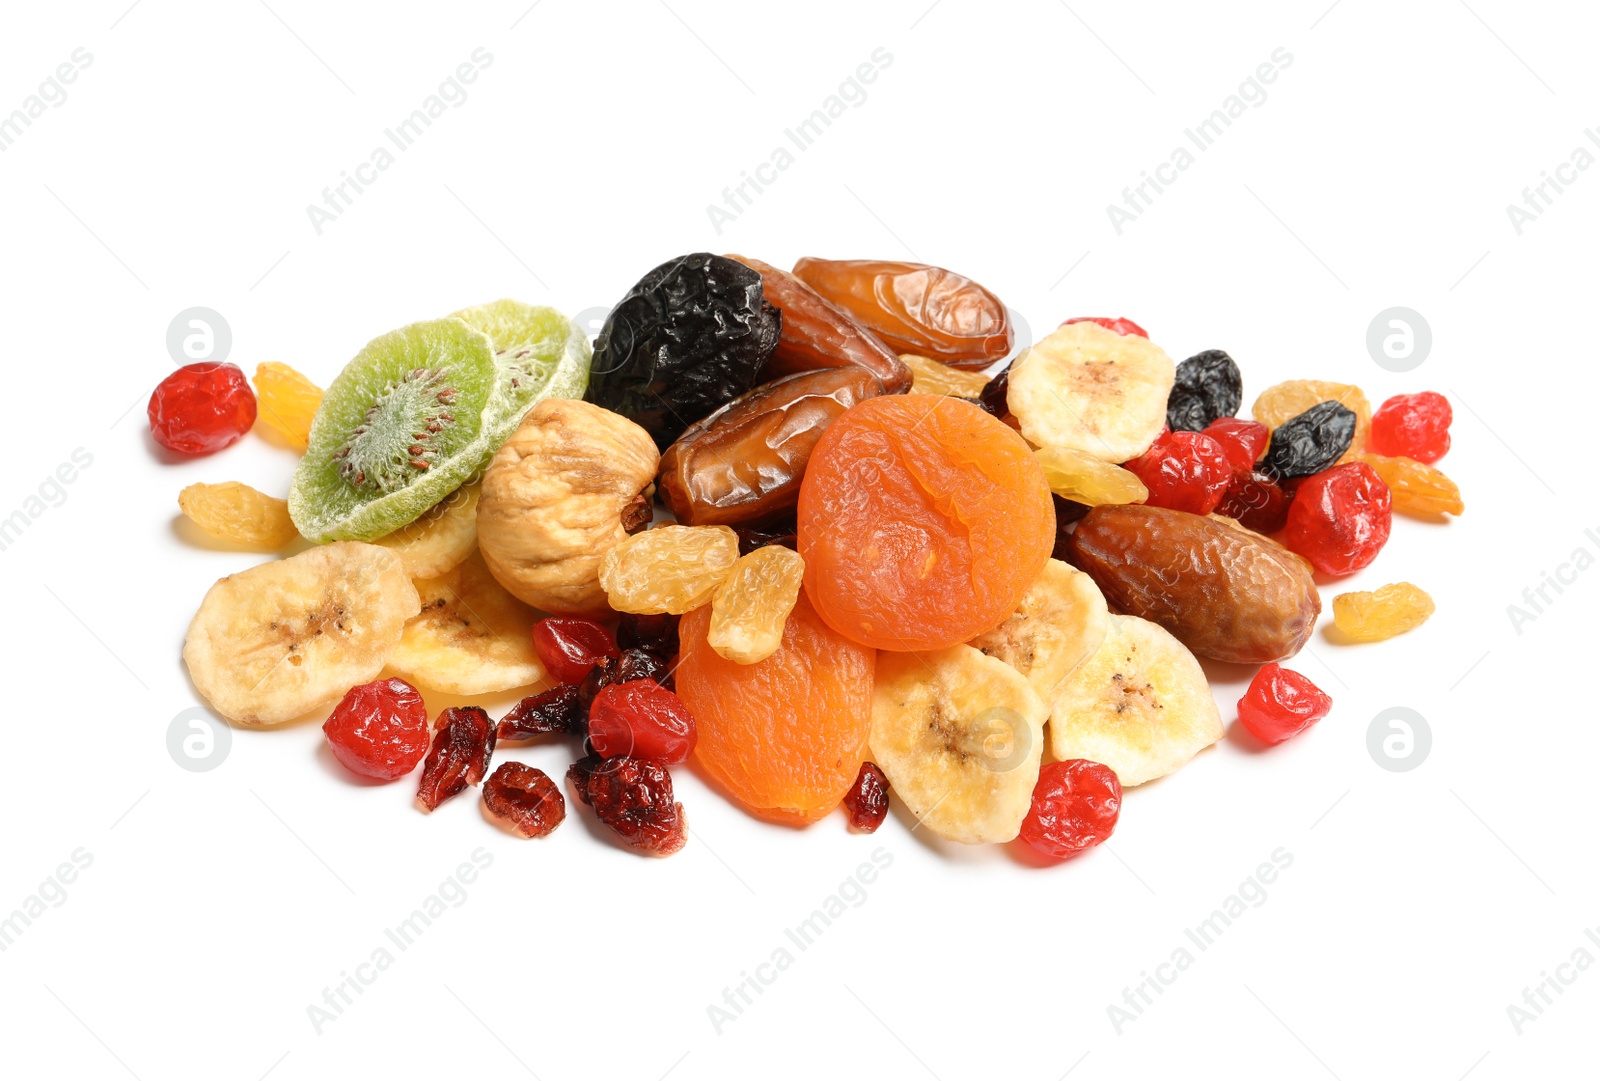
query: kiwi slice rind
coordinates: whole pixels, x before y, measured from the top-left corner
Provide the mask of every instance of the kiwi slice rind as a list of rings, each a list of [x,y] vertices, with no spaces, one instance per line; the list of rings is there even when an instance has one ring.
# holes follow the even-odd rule
[[[494,450],[504,443],[535,403],[548,397],[582,399],[587,386],[593,351],[587,335],[577,323],[553,307],[532,305],[506,298],[453,313],[453,317],[490,336],[498,374],[486,433]]]

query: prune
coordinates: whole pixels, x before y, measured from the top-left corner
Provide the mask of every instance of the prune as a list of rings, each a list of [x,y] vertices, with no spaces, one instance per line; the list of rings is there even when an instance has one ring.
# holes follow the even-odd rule
[[[751,525],[736,525],[734,529],[739,538],[740,556],[747,555],[760,548],[772,545],[778,545],[792,549],[797,547],[796,534],[796,525],[794,517],[790,516],[774,522]]]
[[[1335,624],[1339,630],[1355,641],[1366,642],[1383,640],[1416,628],[1426,621],[1435,611],[1435,604],[1427,592],[1408,582],[1386,584],[1371,592],[1353,592],[1337,595],[1332,602]]]
[[[641,649],[646,650],[662,658],[670,658],[678,652],[678,630],[679,616],[662,613],[658,614],[624,614],[620,620],[617,633],[617,643],[622,650]]]
[[[1285,544],[1327,575],[1346,575],[1370,564],[1387,541],[1392,527],[1392,503],[1389,490],[1371,467],[1360,461],[1333,467],[1300,482],[1289,511],[1284,534]]]
[[[1202,515],[1208,514],[1218,506],[1229,486],[1233,475],[1231,464],[1221,446],[1209,436],[1193,431],[1171,431],[1158,436],[1143,454],[1125,464],[1124,469],[1132,474],[1148,489],[1146,504]]]
[[[1252,470],[1270,442],[1270,428],[1257,421],[1230,417],[1219,418],[1206,426],[1203,433],[1217,441],[1236,469]]]
[[[1267,474],[1252,469],[1235,469],[1231,482],[1222,499],[1215,509],[1218,514],[1234,519],[1247,528],[1259,533],[1273,533],[1283,528],[1290,502],[1282,487]]]
[[[680,698],[650,678],[614,683],[605,687],[596,695],[589,712],[588,738],[594,752],[606,758],[631,756],[673,764],[684,762],[695,747],[696,728],[694,719]]]
[[[1090,322],[1122,335],[1133,335],[1149,339],[1148,333],[1137,323],[1122,317],[1113,318],[1105,317],[1074,317],[1063,321],[1062,326],[1082,322]]]
[[[334,758],[357,775],[390,782],[410,773],[427,752],[429,742],[427,708],[419,691],[404,680],[390,677],[351,688],[322,726]]]
[[[535,625],[532,634],[535,651],[550,674],[563,684],[580,684],[593,667],[609,657],[618,656],[618,649],[609,631],[599,623],[579,617],[553,617],[545,618]]]
[[[479,706],[447,708],[437,720],[435,737],[425,763],[419,786],[418,801],[426,812],[430,812],[443,802],[483,779],[496,742],[496,731],[486,712]]]
[[[883,393],[883,384],[865,368],[846,366],[788,376],[766,384],[735,399],[684,431],[662,456],[658,471],[658,492],[680,523],[687,525],[716,525],[762,520],[794,507],[806,465],[816,444],[833,420],[853,405]]]
[[[688,426],[757,384],[781,333],[781,314],[763,298],[760,274],[742,263],[709,253],[695,253],[664,262],[641,279],[615,307],[598,336],[585,399],[636,422],[664,449]]]
[[[1350,447],[1356,431],[1357,417],[1353,411],[1336,401],[1324,401],[1291,418],[1273,430],[1267,453],[1260,465],[1261,471],[1278,478],[1296,478],[1309,476],[1332,466]]]
[[[503,821],[516,833],[525,838],[535,838],[547,835],[563,821],[565,816],[565,800],[555,783],[542,770],[517,762],[505,762],[484,782],[482,798],[485,806],[493,816]]]
[[[729,255],[760,273],[765,299],[782,312],[782,332],[766,368],[765,378],[774,379],[788,375],[850,365],[860,366],[875,375],[883,385],[885,393],[903,393],[912,386],[912,372],[902,360],[870,330],[791,273],[750,257]]]
[[[1449,451],[1451,441],[1449,429],[1453,419],[1453,411],[1446,397],[1435,392],[1427,391],[1415,394],[1394,396],[1387,400],[1372,416],[1369,442],[1371,449],[1381,455],[1405,457],[1429,465]]]
[[[565,685],[521,699],[498,723],[496,731],[497,740],[523,740],[550,733],[581,734],[583,730],[584,708],[580,700],[580,688],[572,685]]]
[[[806,257],[796,263],[793,274],[825,298],[851,314],[896,353],[914,353],[961,368],[980,369],[1009,353],[1014,339],[1006,306],[992,293],[971,279],[942,268],[911,262],[856,260],[828,260]]]
[[[241,370],[233,364],[202,362],[180,367],[160,382],[148,402],[147,413],[152,436],[163,447],[182,454],[195,455],[217,451],[240,439],[253,425],[257,416],[257,401]]]
[[[1463,514],[1464,506],[1459,487],[1447,475],[1435,468],[1405,457],[1393,458],[1364,452],[1357,455],[1356,460],[1368,464],[1390,490],[1393,510],[1414,515]]]
[[[1174,385],[1168,397],[1167,418],[1170,430],[1200,432],[1217,419],[1235,416],[1242,403],[1242,379],[1238,366],[1227,352],[1220,350],[1207,350],[1185,360],[1177,366]]]
[[[843,804],[847,811],[850,829],[868,833],[875,832],[885,819],[890,804],[888,780],[876,763],[863,761],[855,783],[843,799]]]
[[[658,762],[629,757],[606,759],[591,754],[570,766],[567,777],[582,802],[591,807],[599,820],[617,834],[624,843],[647,854],[664,856],[680,851],[687,839],[682,805],[674,802],[671,778],[666,768]]]
[[[1020,838],[1041,855],[1060,860],[1072,858],[1110,838],[1118,821],[1122,796],[1122,787],[1115,772],[1105,765],[1081,759],[1047,763],[1042,767],[1033,792],[1030,808],[1020,827]]]
[[[1127,505],[1095,507],[1077,526],[1068,545],[1068,560],[1092,576],[1114,610],[1160,624],[1195,654],[1233,663],[1261,663],[1292,657],[1310,637],[1322,605],[1310,572],[1302,562],[1273,542],[1223,522],[1163,508]]]
[[[1332,699],[1301,674],[1270,662],[1259,669],[1237,706],[1240,720],[1248,732],[1267,743],[1277,744],[1305,730],[1331,712]]]

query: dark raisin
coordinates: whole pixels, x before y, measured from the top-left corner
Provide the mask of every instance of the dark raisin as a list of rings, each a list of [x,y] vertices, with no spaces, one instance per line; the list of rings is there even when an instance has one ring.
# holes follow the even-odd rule
[[[709,253],[696,253],[673,259],[653,269],[631,289],[611,313],[597,339],[586,400],[623,415],[644,427],[663,451],[689,426],[755,386],[781,334],[781,312],[764,299],[759,272],[739,262]]]
[[[1007,396],[1011,364],[1008,364],[985,385],[980,393],[979,403],[988,413],[1002,420],[1008,413]]]
[[[565,685],[525,698],[512,708],[498,724],[496,734],[498,740],[522,740],[550,733],[581,733],[583,729],[584,711],[580,702],[580,688],[575,685]]]
[[[1199,432],[1217,419],[1236,415],[1242,402],[1242,378],[1238,367],[1229,354],[1222,350],[1207,350],[1189,358],[1177,366],[1174,385],[1169,395],[1167,410],[1168,425],[1174,431]]]
[[[418,800],[429,813],[442,803],[470,786],[481,782],[486,772],[496,741],[495,727],[481,707],[448,707],[436,721],[436,733],[425,763],[419,786]]]
[[[602,760],[594,756],[587,756],[569,768],[567,777],[583,803],[594,809],[597,818],[630,846],[652,855],[669,855],[681,849],[686,841],[686,831],[682,805],[674,802],[671,776],[663,765],[649,760],[625,756]]]
[[[565,818],[565,799],[551,778],[541,770],[518,762],[506,762],[497,768],[483,785],[483,802],[492,815],[503,821],[520,836],[527,838],[543,837],[554,830]]]
[[[664,658],[670,658],[679,651],[678,632],[679,616],[668,614],[626,614],[621,617],[617,633],[617,643],[622,650],[643,649]]]
[[[740,555],[746,555],[757,549],[771,545],[778,545],[793,549],[797,547],[795,520],[792,516],[784,520],[764,525],[738,525],[733,527],[739,538]]]
[[[1356,428],[1356,413],[1336,401],[1324,401],[1289,419],[1273,431],[1267,453],[1259,466],[1260,471],[1276,479],[1306,477],[1331,467],[1350,447]]]
[[[889,805],[889,782],[879,767],[869,761],[862,763],[856,782],[844,798],[844,804],[848,813],[850,827],[855,830],[871,833],[875,831],[885,819]]]
[[[1086,505],[1057,496],[1051,496],[1056,516],[1056,538],[1052,558],[1067,561],[1068,541],[1071,534],[1070,526],[1080,520],[1089,512],[1090,508]]]

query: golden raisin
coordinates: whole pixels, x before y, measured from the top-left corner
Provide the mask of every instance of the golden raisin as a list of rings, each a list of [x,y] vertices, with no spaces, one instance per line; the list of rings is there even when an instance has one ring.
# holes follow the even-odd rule
[[[694,526],[664,525],[626,538],[608,551],[600,564],[599,579],[612,609],[637,614],[682,614],[706,604],[739,557],[738,535],[728,526]]]
[[[1035,452],[1045,471],[1047,482],[1055,495],[1088,506],[1111,504],[1143,503],[1148,497],[1148,489],[1134,472],[1105,462],[1079,451],[1063,447],[1044,447]]]
[[[258,402],[258,417],[292,446],[302,451],[307,448],[312,421],[320,407],[323,392],[305,376],[288,365],[277,362],[265,362],[258,365],[253,379]]]
[[[1365,446],[1370,432],[1372,409],[1366,396],[1358,387],[1327,381],[1303,379],[1284,382],[1270,387],[1259,396],[1252,407],[1253,418],[1273,429],[1323,401],[1337,401],[1356,414],[1356,429],[1349,448],[1339,459],[1338,463],[1350,462]]]
[[[237,481],[217,484],[196,483],[185,488],[179,493],[178,502],[185,515],[208,533],[252,550],[268,552],[283,549],[300,536],[290,517],[286,500],[273,498]]]
[[[941,362],[913,354],[902,354],[899,359],[912,371],[911,393],[944,395],[976,400],[989,381],[988,376],[951,367]]]
[[[804,562],[797,552],[782,546],[772,545],[759,548],[740,558],[714,593],[707,641],[721,657],[748,666],[764,660],[781,646],[786,621],[796,602],[803,578]]]
[[[1387,457],[1362,451],[1356,459],[1366,463],[1390,489],[1393,510],[1416,515],[1463,514],[1464,506],[1458,486],[1440,470],[1405,457]]]
[[[1382,586],[1371,592],[1351,592],[1335,596],[1332,606],[1336,627],[1348,637],[1359,642],[1380,641],[1414,629],[1426,621],[1435,611],[1434,602],[1428,593],[1407,581]]]

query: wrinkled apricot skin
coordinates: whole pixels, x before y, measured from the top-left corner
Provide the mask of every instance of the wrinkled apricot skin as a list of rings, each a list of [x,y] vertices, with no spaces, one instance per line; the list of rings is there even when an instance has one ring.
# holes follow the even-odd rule
[[[1197,655],[1232,663],[1259,664],[1293,657],[1310,637],[1322,606],[1309,567],[1295,555],[1267,539],[1224,522],[1164,508],[1130,505],[1094,507],[1079,523],[1068,544],[1068,561],[1092,576],[1114,610],[1156,622]]]
[[[764,298],[782,312],[782,326],[779,341],[768,361],[763,377],[770,380],[788,375],[852,365],[866,369],[878,378],[887,394],[905,393],[912,385],[912,373],[891,348],[849,314],[790,273],[756,259],[738,255],[728,255],[761,275]]]
[[[927,652],[963,643],[995,627],[1011,613],[1048,560],[1055,538],[1054,510],[1043,467],[1021,436],[975,405],[947,397],[912,395],[870,399],[837,419],[818,444],[802,484],[797,513],[798,550],[805,561],[805,591],[829,626],[856,641],[881,649]]]
[[[970,279],[940,267],[908,262],[860,260],[828,260],[806,257],[796,263],[793,273],[797,278],[859,321],[896,353],[914,353],[960,368],[980,369],[1009,354],[1014,334],[1004,305],[993,293]]]
[[[830,814],[854,785],[865,753],[871,718],[875,651],[845,639],[823,622],[803,592],[787,620],[780,648],[766,659],[748,666],[721,658],[706,641],[712,611],[706,606],[686,614],[680,624],[681,660],[675,676],[677,693],[695,717],[698,736],[692,760],[746,810],[760,819],[803,826]]]

